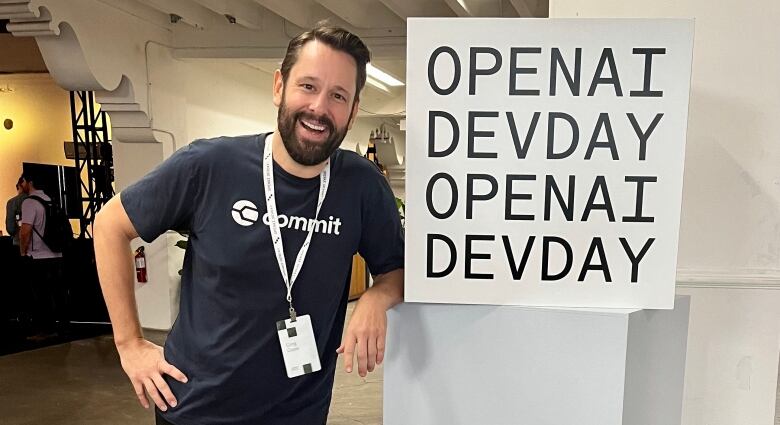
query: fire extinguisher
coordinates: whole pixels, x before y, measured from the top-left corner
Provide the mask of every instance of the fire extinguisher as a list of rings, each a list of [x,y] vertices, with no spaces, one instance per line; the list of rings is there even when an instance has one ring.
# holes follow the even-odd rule
[[[144,252],[144,246],[140,246],[135,252],[135,257],[134,255],[136,274],[138,284],[139,283],[144,283],[148,282],[147,274],[146,259]]]

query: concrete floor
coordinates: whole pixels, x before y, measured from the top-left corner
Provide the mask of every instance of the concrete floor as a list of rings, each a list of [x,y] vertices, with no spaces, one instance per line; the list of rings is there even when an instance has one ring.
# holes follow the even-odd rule
[[[121,369],[111,336],[102,336],[31,351],[0,357],[0,425],[119,425],[154,424],[153,414],[139,406],[128,380]],[[382,401],[383,371],[381,366],[366,378],[360,378],[356,373],[346,374],[343,370],[343,361],[339,359],[333,394],[333,398],[328,425],[377,425],[382,423]],[[163,343],[166,333],[157,331],[146,331],[146,337],[159,344]],[[775,424],[780,425],[780,386],[778,392]],[[350,303],[347,315],[351,314],[355,303]]]
[[[101,336],[31,351],[4,356],[0,356],[0,425],[106,425],[123,425],[154,424],[153,413],[144,409],[139,405],[128,380],[121,368],[111,336]],[[335,380],[332,403],[328,423],[334,425],[376,425],[382,423],[382,394],[383,376],[381,367],[364,379],[355,373],[347,374],[343,371],[343,362],[340,357]],[[146,337],[161,345],[166,336],[165,332],[147,331]],[[348,316],[354,306],[352,302],[348,310]]]

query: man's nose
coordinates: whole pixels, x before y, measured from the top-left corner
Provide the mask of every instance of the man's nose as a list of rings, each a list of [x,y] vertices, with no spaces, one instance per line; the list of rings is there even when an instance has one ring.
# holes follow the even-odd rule
[[[309,110],[313,113],[319,115],[323,115],[327,112],[327,107],[328,95],[324,92],[320,92],[315,95],[311,100],[309,104]]]

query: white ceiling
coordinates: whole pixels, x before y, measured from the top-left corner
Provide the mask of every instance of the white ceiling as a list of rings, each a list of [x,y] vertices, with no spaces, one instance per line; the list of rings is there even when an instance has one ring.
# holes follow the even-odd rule
[[[280,65],[288,40],[324,18],[333,24],[340,25],[361,36],[372,51],[372,64],[405,82],[406,22],[407,17],[519,17],[547,17],[549,0],[126,0],[121,2],[123,8],[132,8],[135,14],[147,17],[152,22],[164,22],[173,28],[178,48],[175,55],[184,60],[203,60],[238,61],[270,74]],[[405,105],[405,87],[391,88],[389,93],[368,84],[361,98],[361,116],[377,116],[396,121],[403,116]],[[101,0],[118,6],[120,0]]]
[[[229,61],[242,63],[271,74],[279,65],[289,39],[325,18],[332,24],[342,26],[361,36],[372,51],[372,64],[399,79],[405,82],[406,19],[410,17],[544,17],[548,16],[549,0],[93,0],[108,4],[172,32],[175,49],[174,55],[183,60]],[[368,84],[361,96],[361,117],[373,116],[397,123],[405,111],[405,87],[390,88],[389,93]],[[19,66],[31,68],[30,63],[40,63],[40,53],[30,47],[31,40],[4,35],[4,51],[14,47],[14,52],[28,51],[32,59]],[[16,72],[9,68],[0,72]]]

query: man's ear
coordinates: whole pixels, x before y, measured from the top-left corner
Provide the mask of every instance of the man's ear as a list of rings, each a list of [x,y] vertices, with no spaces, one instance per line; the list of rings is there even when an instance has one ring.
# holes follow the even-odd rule
[[[282,102],[284,88],[284,84],[282,76],[281,71],[277,69],[274,73],[273,84],[273,102],[276,107],[279,108]]]
[[[356,120],[359,109],[358,110],[359,104],[359,99],[354,100],[353,108],[351,114],[351,118],[349,123],[348,124],[348,130],[351,130],[355,121]]]

